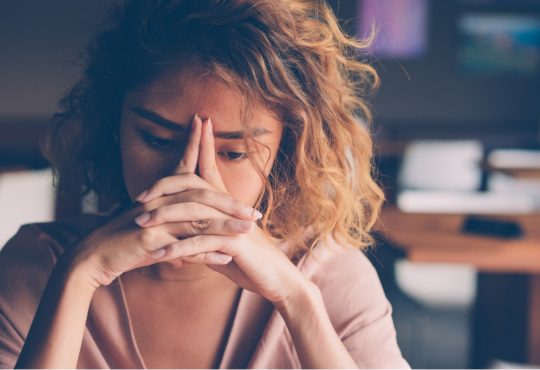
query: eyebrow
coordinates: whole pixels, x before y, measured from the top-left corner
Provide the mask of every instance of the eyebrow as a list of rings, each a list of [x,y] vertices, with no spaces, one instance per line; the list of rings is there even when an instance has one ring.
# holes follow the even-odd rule
[[[143,108],[137,107],[131,107],[130,110],[142,118],[143,118],[165,128],[175,131],[183,131],[185,132],[189,130],[189,124],[185,123],[179,123],[171,121],[163,117],[152,111]]]
[[[130,110],[139,116],[158,125],[171,130],[179,132],[188,132],[190,124],[184,123],[180,123],[169,120],[152,111],[139,107],[131,107]],[[245,135],[244,131],[214,131],[214,137],[227,140],[234,140],[243,139]],[[253,128],[251,131],[251,137],[257,137],[271,133],[272,132],[264,128]]]

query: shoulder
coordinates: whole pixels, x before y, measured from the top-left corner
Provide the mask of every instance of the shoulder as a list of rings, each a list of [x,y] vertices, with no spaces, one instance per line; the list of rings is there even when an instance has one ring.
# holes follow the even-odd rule
[[[3,299],[7,293],[5,290],[14,284],[18,284],[23,280],[25,276],[34,278],[39,280],[40,276],[46,271],[51,269],[54,261],[52,250],[47,247],[46,236],[37,224],[25,224],[20,227],[14,236],[9,239],[7,243],[0,252],[0,293]]]
[[[304,275],[317,285],[321,293],[327,313],[338,335],[359,366],[366,368],[395,368],[408,367],[407,362],[403,359],[396,340],[396,334],[392,318],[392,308],[386,297],[377,273],[372,264],[362,251],[351,246],[338,244],[335,240],[330,238],[317,244],[311,253],[304,255],[299,262],[298,266]]]
[[[60,255],[76,241],[98,223],[102,216],[80,214],[67,220],[39,223],[23,224],[0,251],[0,300],[4,303],[8,302],[12,306],[16,306],[29,300],[34,301],[40,297],[55,263]],[[2,303],[0,309],[6,308]]]
[[[319,289],[325,302],[328,313],[332,320],[337,321],[355,317],[355,325],[362,325],[388,314],[391,309],[390,305],[386,297],[376,270],[362,250],[348,245],[342,245],[332,238],[327,238],[326,240],[319,242],[305,258],[300,268]]]
[[[41,237],[41,231],[36,224],[27,224],[20,227],[16,234],[10,239],[0,252],[0,313],[4,319],[9,321],[16,331],[22,338],[34,315],[54,262],[52,253],[45,245]]]
[[[23,224],[0,251],[0,261],[4,261],[8,259],[12,262],[22,260],[32,263],[35,256],[46,254],[54,259],[64,252],[74,242],[103,223],[110,216],[99,214],[79,214],[71,217],[51,222],[42,222]]]
[[[314,283],[318,286],[324,297],[333,298],[337,297],[359,300],[359,294],[362,298],[360,302],[372,302],[376,301],[383,304],[387,303],[377,272],[363,251],[348,245],[339,244],[332,238],[328,238],[318,243],[311,252],[302,257],[298,265],[301,271]]]
[[[58,257],[65,249],[71,240],[75,239],[88,224],[87,217],[75,217],[67,221],[61,221],[42,223],[23,224],[0,251],[0,367],[13,367],[19,354],[34,317],[54,265]]]

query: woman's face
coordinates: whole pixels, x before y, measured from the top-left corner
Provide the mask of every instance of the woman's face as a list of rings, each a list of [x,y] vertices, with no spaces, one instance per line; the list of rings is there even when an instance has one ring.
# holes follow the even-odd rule
[[[156,80],[150,84],[127,93],[123,101],[120,129],[120,139],[123,175],[127,191],[132,200],[140,193],[161,178],[171,175],[181,159],[190,133],[190,126],[193,115],[198,114],[202,119],[211,118],[215,140],[216,163],[228,192],[237,199],[253,207],[262,191],[264,184],[256,165],[263,169],[264,174],[268,175],[277,153],[283,131],[282,124],[266,109],[253,109],[251,131],[258,144],[250,145],[249,154],[257,164],[254,165],[246,155],[248,151],[243,140],[244,130],[241,122],[242,114],[241,107],[242,97],[237,91],[211,79],[203,79],[191,74],[179,72]]]

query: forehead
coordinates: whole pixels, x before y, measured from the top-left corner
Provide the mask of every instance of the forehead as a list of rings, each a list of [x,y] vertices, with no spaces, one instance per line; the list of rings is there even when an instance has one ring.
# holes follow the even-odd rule
[[[127,99],[130,104],[136,104],[152,110],[174,121],[181,122],[187,122],[196,113],[203,118],[211,117],[216,129],[241,129],[244,118],[249,118],[249,125],[272,129],[281,124],[275,115],[261,104],[247,100],[238,88],[229,85],[208,74],[187,70],[166,74],[165,75],[140,88],[128,93]],[[246,107],[250,113],[249,117],[245,117]]]

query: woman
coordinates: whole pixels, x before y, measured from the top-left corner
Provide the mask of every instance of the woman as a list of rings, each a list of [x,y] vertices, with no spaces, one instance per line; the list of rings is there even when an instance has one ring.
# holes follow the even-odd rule
[[[362,95],[378,82],[375,71],[357,58],[369,45],[345,37],[327,5],[303,0],[187,0],[181,1],[131,0],[114,12],[109,26],[96,36],[89,48],[85,75],[62,102],[63,111],[54,117],[44,149],[59,182],[75,191],[92,192],[116,205],[108,212],[49,223],[24,225],[1,252],[0,363],[8,367],[145,367],[408,367],[396,343],[390,308],[375,272],[360,250],[372,242],[369,234],[384,196],[371,177],[371,140],[365,124],[371,117]]]

